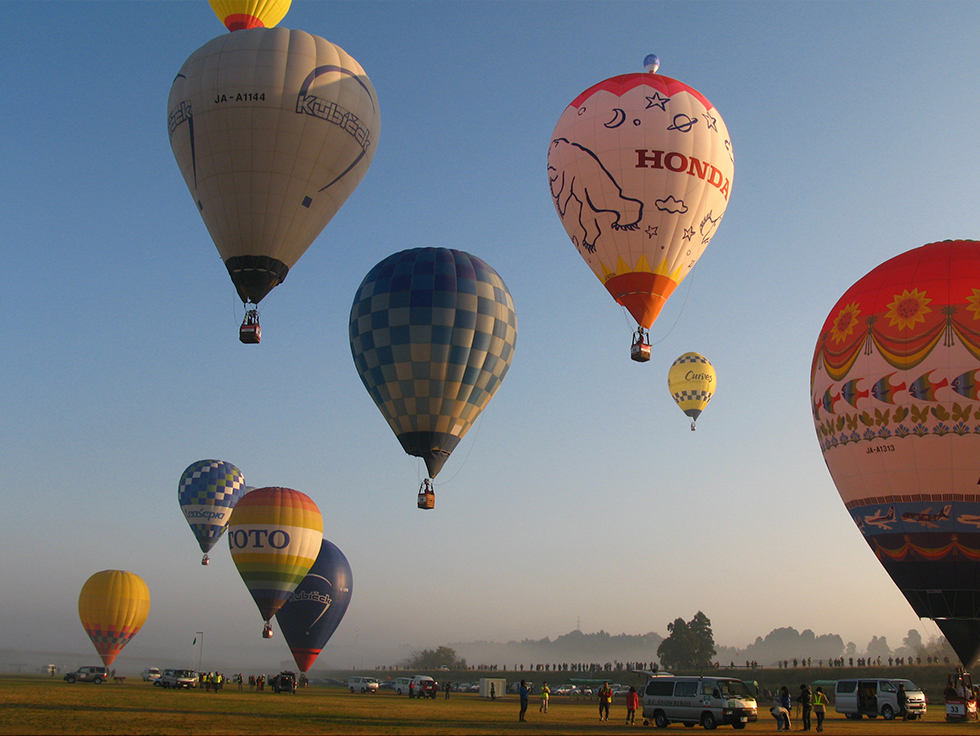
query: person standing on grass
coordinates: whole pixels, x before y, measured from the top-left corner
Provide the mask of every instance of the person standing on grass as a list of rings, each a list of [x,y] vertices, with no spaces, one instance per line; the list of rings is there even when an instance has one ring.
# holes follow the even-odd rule
[[[810,731],[811,725],[812,695],[809,687],[805,684],[801,684],[800,689],[800,694],[796,699],[800,704],[802,708],[802,731]]]
[[[609,712],[612,699],[612,692],[607,681],[604,681],[598,692],[599,706],[599,721],[608,720]]]
[[[627,695],[627,714],[626,721],[628,725],[634,725],[635,717],[636,712],[639,706],[639,696],[634,686],[631,686]]]
[[[541,691],[541,704],[539,708],[539,712],[547,713],[548,709],[549,701],[551,692],[546,681],[543,684]]]
[[[529,704],[530,689],[527,684],[526,680],[522,679],[519,686],[520,708],[519,721],[523,722],[527,720],[525,717]]]
[[[821,687],[818,686],[815,691],[813,700],[814,704],[813,708],[817,721],[816,732],[823,732],[823,723],[827,706],[829,702]]]

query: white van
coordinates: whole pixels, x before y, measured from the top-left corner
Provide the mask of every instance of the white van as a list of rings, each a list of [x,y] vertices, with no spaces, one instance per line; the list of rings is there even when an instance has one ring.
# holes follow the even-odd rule
[[[349,678],[347,685],[350,691],[363,693],[370,692],[377,692],[379,688],[379,683],[377,679],[373,677],[353,676]]]
[[[643,710],[644,726],[652,722],[659,728],[664,728],[673,723],[684,723],[686,727],[698,724],[709,730],[719,725],[730,724],[736,729],[744,729],[748,723],[758,721],[757,700],[751,689],[743,681],[732,678],[658,675],[649,678],[643,694]]]
[[[409,685],[413,678],[411,677],[400,677],[395,679],[393,688],[397,695],[409,694]]]
[[[898,699],[899,686],[903,685],[906,693],[907,703],[907,710],[911,719],[920,718],[925,715],[927,708],[925,695],[917,685],[908,679],[864,678],[838,680],[835,687],[835,710],[850,719],[858,720],[865,716],[873,718],[880,716],[889,721],[900,714]]]

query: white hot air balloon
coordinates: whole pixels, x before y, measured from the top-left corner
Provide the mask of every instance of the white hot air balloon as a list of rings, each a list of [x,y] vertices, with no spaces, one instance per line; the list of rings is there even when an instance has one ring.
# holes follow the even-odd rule
[[[215,38],[190,55],[181,68],[170,90],[168,125],[172,149],[188,188],[247,310],[241,333],[242,342],[259,342],[256,304],[279,284],[355,189],[367,171],[378,140],[380,120],[376,92],[358,62],[333,43],[303,31],[275,27],[240,30]]]

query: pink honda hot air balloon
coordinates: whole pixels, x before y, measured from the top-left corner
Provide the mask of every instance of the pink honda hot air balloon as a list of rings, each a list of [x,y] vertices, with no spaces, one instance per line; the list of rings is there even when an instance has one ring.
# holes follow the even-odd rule
[[[959,240],[933,243],[903,253],[878,266],[847,290],[830,312],[820,332],[811,368],[811,408],[823,457],[847,509],[872,550],[919,617],[934,619],[966,667],[974,665],[980,652],[980,378],[980,242]]]
[[[650,360],[648,333],[667,299],[689,273],[713,237],[728,205],[735,163],[729,133],[719,113],[704,95],[683,82],[658,74],[659,60],[652,54],[644,61],[648,72],[621,75],[599,82],[578,95],[563,112],[552,135],[547,162],[550,188],[556,210],[575,247],[612,296],[638,323],[631,356],[636,361]]]

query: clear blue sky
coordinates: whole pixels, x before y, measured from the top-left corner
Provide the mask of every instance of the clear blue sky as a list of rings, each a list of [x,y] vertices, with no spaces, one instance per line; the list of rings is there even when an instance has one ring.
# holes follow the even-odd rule
[[[879,262],[935,239],[980,237],[976,3],[570,2],[296,2],[282,23],[335,41],[362,64],[378,92],[382,121],[376,156],[360,188],[262,307],[263,343],[256,347],[237,342],[242,307],[172,158],[165,108],[172,79],[187,55],[224,30],[204,0],[180,2],[4,2],[2,142],[3,346],[0,352],[0,514],[6,521],[0,564],[0,648],[95,654],[77,618],[77,591],[93,571],[121,567],[143,576],[153,595],[149,621],[116,662],[121,670],[188,653],[195,631],[206,631],[209,653],[246,665],[289,659],[283,639],[260,640],[261,620],[222,542],[206,569],[177,505],[177,480],[190,462],[215,456],[240,466],[250,486],[285,485],[308,493],[323,510],[325,535],[346,553],[354,572],[353,603],[317,666],[387,663],[389,647],[553,637],[571,630],[666,634],[666,623],[704,610],[720,644],[741,647],[781,625],[839,635],[863,649],[873,634],[896,646],[912,627],[928,638],[939,630],[917,619],[850,521],[821,458],[809,408],[809,366],[817,331],[843,291]],[[577,254],[553,209],[546,178],[546,149],[560,112],[578,93],[606,77],[639,70],[651,51],[662,58],[661,72],[700,89],[726,120],[736,154],[731,202],[718,234],[653,328],[654,358],[645,365],[628,360],[630,323]],[[421,245],[458,248],[480,256],[498,270],[514,296],[520,325],[516,356],[504,385],[440,474],[436,512],[417,511],[413,498],[424,466],[404,454],[357,378],[348,346],[348,314],[355,290],[368,269],[392,252]],[[668,365],[689,349],[709,357],[719,375],[718,390],[694,434],[666,391]]]

